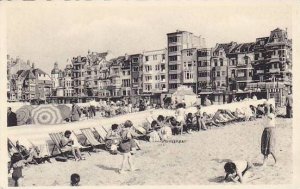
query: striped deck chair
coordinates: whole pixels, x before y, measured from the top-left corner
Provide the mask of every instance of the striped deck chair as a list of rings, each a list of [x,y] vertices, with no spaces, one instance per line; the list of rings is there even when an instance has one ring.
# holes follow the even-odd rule
[[[98,146],[104,145],[106,143],[101,143],[96,139],[94,134],[92,130],[89,128],[83,128],[85,129],[80,129],[80,130],[85,137],[86,138],[83,144],[86,144],[88,141],[88,144],[92,146],[94,148]]]
[[[72,131],[72,133],[70,137],[74,142],[74,144],[78,146],[80,150],[89,150],[87,151],[90,156],[91,156],[90,152],[93,148],[92,146],[88,146],[80,143],[79,140],[78,136],[76,135],[74,131]]]
[[[53,148],[51,152],[51,156],[53,156],[53,153],[56,147],[57,149],[61,155],[65,156],[66,158],[67,156],[67,154],[68,152],[62,150],[61,147],[62,149],[60,142],[63,136],[63,133],[61,132],[57,133],[49,133],[49,135],[54,144]]]
[[[98,140],[101,142],[105,142],[106,138],[107,132],[103,127],[104,126],[96,126],[98,127],[94,127],[94,129],[99,136]]]

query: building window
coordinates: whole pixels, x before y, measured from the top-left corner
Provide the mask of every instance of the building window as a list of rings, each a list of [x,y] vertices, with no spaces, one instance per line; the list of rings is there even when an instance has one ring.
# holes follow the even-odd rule
[[[170,79],[177,79],[177,74],[170,74]]]
[[[138,62],[138,58],[133,58],[132,61],[133,63],[137,63]]]
[[[222,76],[225,76],[226,74],[226,72],[224,71],[222,71]]]
[[[169,87],[170,89],[174,89],[177,88],[177,84],[170,84]]]
[[[220,71],[217,71],[217,77],[220,77]]]
[[[174,52],[178,51],[178,50],[177,46],[171,46],[173,47],[169,47],[169,52]]]
[[[175,37],[169,37],[169,41],[170,43],[177,42],[177,36],[173,36]]]
[[[201,61],[198,62],[198,67],[201,67]]]
[[[153,55],[153,60],[157,60],[157,55]]]
[[[169,56],[169,60],[172,61],[177,61],[177,56]]]
[[[170,65],[169,68],[171,70],[177,70],[177,65]]]
[[[148,61],[149,61],[149,57],[147,56],[145,56],[145,60]]]
[[[134,66],[133,71],[137,72],[139,67],[135,67]]]
[[[162,54],[162,60],[165,60],[165,54]]]
[[[223,66],[223,59],[220,59],[220,66]]]
[[[217,67],[218,65],[218,60],[216,59],[214,59],[214,66]]]
[[[191,51],[189,49],[187,52],[187,56],[192,56],[193,55]]]
[[[249,71],[249,77],[252,77],[253,75],[252,71]]]

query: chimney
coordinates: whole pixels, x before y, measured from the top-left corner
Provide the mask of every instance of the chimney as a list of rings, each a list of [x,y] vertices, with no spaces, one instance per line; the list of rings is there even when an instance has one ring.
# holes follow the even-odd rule
[[[35,63],[33,61],[32,65],[32,69],[35,69]]]
[[[27,60],[27,65],[30,66],[30,60]]]
[[[128,60],[128,55],[129,54],[125,53],[125,60]]]

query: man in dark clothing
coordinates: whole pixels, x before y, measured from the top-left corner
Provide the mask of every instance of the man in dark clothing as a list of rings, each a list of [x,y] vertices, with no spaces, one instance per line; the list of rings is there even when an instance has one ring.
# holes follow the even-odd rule
[[[289,94],[286,98],[286,117],[289,118],[293,118],[293,107],[292,109],[293,105],[293,98],[291,93],[289,93]]]
[[[8,107],[7,114],[7,126],[9,127],[13,126],[17,126],[17,117],[15,113],[11,111],[11,107]]]

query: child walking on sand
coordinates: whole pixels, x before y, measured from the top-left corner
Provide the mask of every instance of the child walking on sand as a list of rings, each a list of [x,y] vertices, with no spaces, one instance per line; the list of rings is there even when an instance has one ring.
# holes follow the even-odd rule
[[[12,179],[13,179],[15,183],[14,186],[17,187],[21,187],[23,184],[23,177],[22,170],[25,165],[27,162],[27,161],[23,159],[20,153],[14,153],[11,158],[10,169],[12,168],[13,170],[12,175]]]
[[[135,149],[136,147],[136,145],[132,135],[130,129],[133,125],[131,121],[129,120],[128,120],[124,123],[124,127],[122,131],[121,132],[121,136],[120,151],[122,152],[123,156],[123,158],[120,170],[119,171],[120,174],[124,173],[124,167],[126,163],[127,162],[128,162],[130,169],[130,171],[134,171],[135,169],[133,163],[131,151]]]

